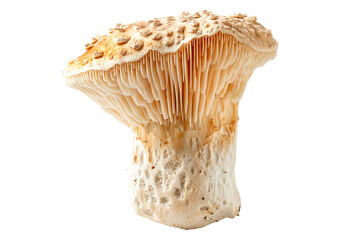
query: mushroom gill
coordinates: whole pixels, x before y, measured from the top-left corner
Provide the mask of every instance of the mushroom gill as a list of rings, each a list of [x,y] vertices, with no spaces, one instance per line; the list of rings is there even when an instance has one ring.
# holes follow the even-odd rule
[[[160,52],[152,50],[137,61],[118,64],[107,70],[92,70],[68,77],[67,82],[71,87],[78,89],[86,94],[117,119],[129,126],[133,127],[138,130],[148,125],[158,125],[162,128],[167,128],[177,124],[184,129],[189,129],[202,127],[202,135],[206,138],[211,123],[216,127],[233,122],[237,117],[237,104],[243,94],[246,84],[256,67],[261,66],[269,60],[275,57],[276,52],[259,52],[236,40],[232,35],[218,33],[213,36],[205,36],[194,39],[183,45],[174,53],[161,54]],[[225,107],[226,112],[220,117],[219,110]]]

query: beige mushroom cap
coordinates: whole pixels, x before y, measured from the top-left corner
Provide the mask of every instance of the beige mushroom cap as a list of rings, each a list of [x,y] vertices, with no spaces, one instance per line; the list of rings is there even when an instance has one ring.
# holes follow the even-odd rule
[[[187,11],[176,17],[170,16],[147,21],[142,21],[126,25],[119,24],[110,30],[110,34],[105,36],[99,36],[93,39],[92,43],[86,46],[87,52],[70,62],[65,72],[65,76],[70,76],[78,74],[81,72],[92,70],[106,70],[117,64],[136,61],[144,56],[148,51],[153,50],[158,51],[163,54],[176,52],[180,47],[195,38],[199,38],[203,36],[212,36],[219,32],[231,35],[237,39],[238,41],[247,45],[259,52],[277,52],[277,42],[272,36],[271,31],[265,28],[258,22],[256,17],[249,17],[245,14],[236,14],[225,16],[216,15],[206,11],[190,15]]]
[[[216,99],[230,99],[233,103],[240,99],[247,81],[256,67],[260,66],[275,57],[277,50],[277,43],[270,31],[257,22],[256,17],[251,17],[241,14],[237,14],[226,16],[219,16],[206,11],[193,14],[183,13],[177,17],[165,17],[126,25],[118,24],[110,30],[110,35],[95,37],[92,42],[86,45],[87,52],[70,62],[64,72],[67,84],[84,92],[98,102],[102,107],[128,126],[139,125],[151,122],[164,123],[178,118],[192,122],[198,121],[204,114],[208,115],[211,111],[211,103]]]

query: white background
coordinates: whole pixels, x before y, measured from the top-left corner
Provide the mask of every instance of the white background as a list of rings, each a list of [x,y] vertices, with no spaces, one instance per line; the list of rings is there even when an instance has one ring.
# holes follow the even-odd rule
[[[225,239],[230,237],[239,239],[360,239],[360,230],[360,14],[356,1],[226,1],[169,1],[143,1],[139,0],[123,1],[35,1],[2,1],[0,8],[0,69],[0,239],[68,239]],[[84,50],[84,44],[97,34],[104,34],[118,22],[124,23],[177,14],[183,11],[195,12],[204,9],[220,14],[244,13],[257,16],[260,23],[270,29],[279,43],[278,55],[275,60],[256,70],[249,83],[239,107],[239,120],[236,177],[242,201],[240,217],[223,220],[201,229],[185,231],[158,224],[136,215],[131,208],[127,193],[127,168],[132,152],[132,133],[127,127],[118,122],[82,93],[65,86],[62,71],[68,59],[80,55]]]

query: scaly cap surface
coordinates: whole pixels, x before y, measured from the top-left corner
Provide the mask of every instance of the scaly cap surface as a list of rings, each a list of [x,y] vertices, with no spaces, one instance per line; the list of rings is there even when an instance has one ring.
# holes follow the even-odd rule
[[[206,11],[202,11],[191,15],[187,12],[183,12],[178,17],[169,16],[147,21],[141,21],[127,25],[117,24],[114,28],[110,29],[110,34],[93,38],[91,43],[86,44],[87,51],[81,56],[69,62],[68,68],[64,72],[65,76],[69,76],[90,70],[106,70],[112,67],[116,64],[135,61],[143,57],[148,51],[152,50],[157,51],[163,54],[176,52],[181,46],[195,38],[199,38],[203,36],[212,36],[219,32],[231,35],[240,42],[249,46],[259,52],[276,52],[277,48],[277,42],[272,36],[271,31],[265,28],[258,22],[256,17],[250,17],[245,14],[236,14],[225,16],[220,16]]]

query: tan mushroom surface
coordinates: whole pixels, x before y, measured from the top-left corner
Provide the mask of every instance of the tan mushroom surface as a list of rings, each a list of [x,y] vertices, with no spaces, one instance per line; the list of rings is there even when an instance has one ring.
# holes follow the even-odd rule
[[[176,17],[171,16],[124,25],[119,23],[105,36],[98,36],[85,46],[86,52],[70,62],[64,72],[67,84],[85,93],[114,117],[134,130],[134,153],[130,165],[130,195],[135,209],[138,214],[158,222],[185,229],[201,227],[224,218],[238,215],[240,208],[240,198],[235,182],[236,127],[238,120],[238,105],[248,80],[256,68],[275,58],[277,50],[277,44],[270,31],[257,22],[256,17],[249,17],[243,14],[221,16],[205,11],[193,14],[183,13]]]

